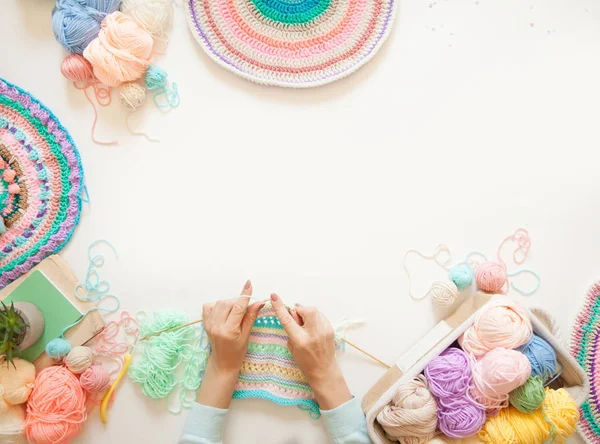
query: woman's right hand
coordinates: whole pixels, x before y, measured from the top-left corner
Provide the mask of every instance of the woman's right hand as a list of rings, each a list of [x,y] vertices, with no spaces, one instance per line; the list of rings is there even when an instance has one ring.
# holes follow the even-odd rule
[[[293,316],[287,309],[281,299],[275,294],[271,294],[271,303],[282,325],[289,337],[288,347],[300,369],[304,374],[313,391],[321,409],[330,410],[350,400],[352,396],[335,358],[335,341],[333,328],[327,319],[314,307],[296,306],[295,312],[298,316]]]

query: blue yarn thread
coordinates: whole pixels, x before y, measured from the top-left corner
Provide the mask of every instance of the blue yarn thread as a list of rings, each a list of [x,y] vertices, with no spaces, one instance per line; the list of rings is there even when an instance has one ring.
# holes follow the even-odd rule
[[[541,284],[541,279],[539,275],[535,272],[529,269],[522,269],[512,273],[506,275],[509,277],[514,277],[524,273],[527,273],[533,276],[537,281],[536,285],[532,290],[526,291],[517,286],[511,279],[510,286],[516,291],[525,296],[529,296],[536,292],[539,288]]]
[[[81,202],[90,204],[90,198],[88,190],[86,185],[85,184],[82,188],[80,198]]]
[[[471,285],[473,280],[473,272],[471,268],[466,264],[461,264],[452,268],[449,273],[449,278],[456,286],[459,290],[463,290]]]
[[[173,83],[171,87],[167,87],[167,73],[163,68],[154,65],[150,65],[147,70],[144,77],[146,88],[151,91],[156,91],[153,97],[153,100],[156,106],[163,109],[168,108],[174,108],[179,106],[180,102],[180,96],[179,96],[177,84]],[[164,95],[166,100],[162,103],[159,102],[159,97]]]
[[[55,38],[69,53],[82,54],[88,44],[98,36],[100,29],[102,20],[109,14],[118,10],[120,5],[120,0],[57,0],[56,4],[52,12],[52,27]]]
[[[522,346],[517,350],[521,351],[527,357],[531,365],[531,376],[541,376],[545,381],[551,378],[557,373],[558,365],[556,352],[549,343],[537,335],[533,335],[532,339],[526,344]]]

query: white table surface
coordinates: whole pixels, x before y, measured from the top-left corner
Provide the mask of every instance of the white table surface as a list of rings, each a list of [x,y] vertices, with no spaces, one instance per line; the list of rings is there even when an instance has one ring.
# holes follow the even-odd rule
[[[435,0],[400,0],[397,19],[391,36],[375,59],[349,78],[312,90],[289,90],[257,86],[235,76],[210,61],[188,32],[183,9],[178,8],[168,52],[157,60],[178,84],[182,98],[181,107],[164,115],[148,102],[136,121],[163,142],[155,145],[128,134],[123,122],[126,114],[117,103],[101,111],[98,138],[118,137],[120,146],[95,146],[89,138],[92,112],[83,95],[61,76],[59,68],[65,53],[52,36],[50,22],[51,0],[2,0],[0,35],[0,76],[31,92],[59,117],[79,145],[91,198],[74,237],[63,253],[81,279],[85,275],[87,247],[94,239],[109,239],[119,250],[120,260],[109,259],[102,273],[129,310],[177,308],[199,317],[202,302],[235,295],[248,277],[253,281],[257,296],[276,291],[287,301],[318,305],[334,323],[344,317],[363,317],[369,324],[348,337],[385,360],[393,361],[434,326],[429,302],[415,303],[409,299],[401,258],[408,247],[431,251],[439,242],[449,244],[457,258],[476,248],[492,256],[502,238],[521,225],[529,228],[534,241],[528,265],[540,274],[543,287],[525,303],[542,305],[555,314],[566,336],[589,285],[598,277],[600,196],[598,112],[600,100],[600,4],[593,0]],[[75,443],[175,443],[186,417],[167,414],[163,404],[145,399],[129,381],[122,386],[106,429],[94,414]],[[256,400],[233,402],[225,442],[236,444],[319,444],[328,441],[320,421],[310,421],[305,412]],[[339,358],[352,392],[361,397],[385,370],[351,349]],[[416,265],[415,287],[418,292],[446,275],[432,264]]]

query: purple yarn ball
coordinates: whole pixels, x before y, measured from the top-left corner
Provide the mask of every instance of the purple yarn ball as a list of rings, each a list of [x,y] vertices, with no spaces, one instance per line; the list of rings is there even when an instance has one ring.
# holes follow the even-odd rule
[[[484,409],[470,400],[465,396],[462,397],[448,398],[438,405],[438,427],[445,435],[454,438],[465,438],[474,435],[479,432],[486,420],[486,413]]]
[[[439,399],[443,399],[455,396],[464,395],[471,382],[472,378],[471,365],[468,356],[461,350],[457,348],[448,348],[439,356],[433,359],[425,368],[424,372],[429,384],[430,391]]]

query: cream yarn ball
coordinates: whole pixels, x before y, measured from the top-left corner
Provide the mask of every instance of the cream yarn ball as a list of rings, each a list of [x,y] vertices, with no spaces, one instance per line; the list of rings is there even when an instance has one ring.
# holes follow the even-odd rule
[[[23,424],[25,420],[25,407],[20,405],[16,405],[10,407],[0,415],[0,443],[5,444],[25,444],[26,442],[23,436]]]
[[[33,388],[36,375],[35,366],[29,362],[19,358],[13,358],[14,367],[11,363],[8,367],[4,361],[0,363],[0,391],[3,399],[6,403],[14,405],[23,404],[28,400]]]
[[[122,85],[120,93],[120,103],[124,106],[133,111],[143,104],[146,98],[146,91],[144,87],[139,84],[135,82],[130,82]]]
[[[80,374],[86,371],[92,364],[94,360],[94,355],[92,351],[89,347],[81,346],[75,346],[69,353],[65,359],[65,365],[72,373],[76,374]]]
[[[173,4],[173,0],[121,0],[121,11],[132,18],[142,27],[156,39],[165,39],[172,25],[174,11]]]

